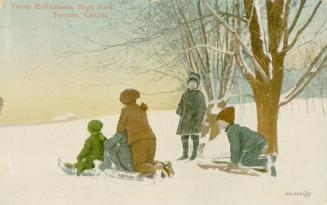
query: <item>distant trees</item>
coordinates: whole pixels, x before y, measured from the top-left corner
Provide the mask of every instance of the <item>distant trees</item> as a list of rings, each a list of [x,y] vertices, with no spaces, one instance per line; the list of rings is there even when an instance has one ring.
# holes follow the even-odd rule
[[[1,112],[3,105],[3,103],[4,101],[2,97],[0,97],[0,114],[1,116]]]

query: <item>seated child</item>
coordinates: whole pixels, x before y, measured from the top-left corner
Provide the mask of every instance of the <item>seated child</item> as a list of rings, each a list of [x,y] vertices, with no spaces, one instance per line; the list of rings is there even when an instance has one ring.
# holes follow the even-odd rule
[[[65,167],[72,169],[72,168],[76,168],[77,172],[77,176],[80,176],[85,170],[89,169],[93,169],[95,166],[94,161],[96,160],[103,161],[104,148],[103,143],[105,142],[106,138],[101,132],[101,130],[103,126],[102,122],[98,120],[93,120],[88,123],[88,128],[87,128],[91,135],[87,138],[82,149],[77,157],[76,156],[77,162],[76,164],[64,163]]]
[[[103,164],[100,168],[104,170],[106,169],[110,169],[114,168],[119,171],[134,172],[133,167],[131,154],[130,149],[127,142],[127,134],[126,132],[124,133],[116,133],[115,135],[104,142],[104,159]]]
[[[230,145],[231,161],[232,163],[230,168],[235,168],[239,166],[243,166],[257,168],[264,168],[271,173],[272,176],[276,176],[276,170],[274,164],[276,157],[272,156],[263,155],[267,148],[267,142],[265,138],[257,132],[253,131],[246,127],[243,127],[237,124],[234,124],[235,115],[235,111],[234,107],[227,107],[220,112],[217,116],[218,126],[220,129],[224,129],[227,134]]]

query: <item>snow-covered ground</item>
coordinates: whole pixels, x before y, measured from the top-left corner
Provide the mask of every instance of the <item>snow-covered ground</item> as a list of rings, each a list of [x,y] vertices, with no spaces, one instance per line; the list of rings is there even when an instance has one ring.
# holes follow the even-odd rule
[[[299,100],[282,108],[279,119],[279,156],[277,166],[279,174],[277,178],[266,176],[254,177],[234,175],[212,170],[203,170],[196,166],[195,163],[176,162],[176,158],[181,155],[181,146],[179,136],[174,135],[179,120],[173,111],[149,113],[149,120],[157,136],[157,160],[171,160],[177,174],[172,178],[168,179],[147,180],[142,182],[115,179],[107,176],[85,177],[71,177],[64,174],[57,168],[57,158],[60,156],[66,159],[74,159],[88,134],[86,130],[87,120],[29,126],[13,127],[0,127],[0,204],[5,205],[52,204],[50,205],[93,204],[99,205],[104,204],[140,204],[144,205],[171,204],[207,204],[278,205],[282,204],[293,205],[309,204],[318,205],[327,205],[327,199],[327,126],[327,117],[323,115],[318,99],[314,110],[311,104],[307,109],[305,101]],[[229,152],[228,140],[223,132],[216,140],[208,144],[204,153],[206,157],[213,157]],[[237,122],[255,129],[256,125],[255,108],[253,104],[244,105],[242,110],[236,105]],[[118,116],[100,118],[104,123],[103,133],[107,136],[114,134]],[[292,193],[303,193],[312,195],[300,196],[286,195]]]

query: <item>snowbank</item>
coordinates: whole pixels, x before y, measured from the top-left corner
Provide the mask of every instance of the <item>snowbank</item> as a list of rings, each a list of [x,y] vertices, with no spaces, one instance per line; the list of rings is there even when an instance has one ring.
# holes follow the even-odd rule
[[[264,205],[275,204],[299,205],[304,204],[323,205],[327,204],[327,177],[326,173],[327,163],[327,154],[326,150],[327,142],[327,118],[318,108],[313,112],[306,112],[306,103],[302,101],[297,101],[291,105],[282,108],[279,120],[279,144],[280,154],[277,165],[279,173],[277,179],[268,176],[254,177],[233,175],[213,170],[203,170],[196,166],[194,162],[176,162],[175,160],[181,153],[180,137],[175,135],[178,119],[173,111],[149,113],[149,120],[157,136],[157,160],[171,160],[177,174],[171,179],[139,182],[115,179],[104,176],[92,177],[70,177],[63,174],[56,165],[58,156],[68,159],[73,159],[79,151],[85,139],[88,135],[86,130],[87,120],[83,120],[41,125],[16,127],[0,127],[0,205],[37,204],[57,205],[72,204],[140,204],[144,205],[165,204],[240,204],[247,205],[266,204]],[[255,108],[254,104],[247,104],[240,107],[236,106],[237,122],[255,129],[256,125]],[[228,152],[229,145],[226,137],[223,132],[216,140],[207,145],[204,153],[206,157],[214,157]],[[119,116],[112,116],[99,119],[104,122],[104,133],[107,137],[113,134]],[[300,192],[307,195],[299,196]]]

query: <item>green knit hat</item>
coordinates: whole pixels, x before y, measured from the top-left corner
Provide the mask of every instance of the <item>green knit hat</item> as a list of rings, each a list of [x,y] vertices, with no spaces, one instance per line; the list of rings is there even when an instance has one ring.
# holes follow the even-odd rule
[[[91,134],[96,133],[97,133],[101,132],[102,126],[103,128],[103,123],[99,120],[91,120],[88,124],[88,130]]]

